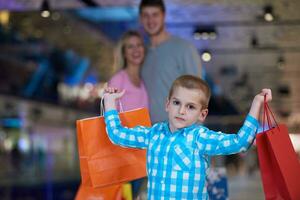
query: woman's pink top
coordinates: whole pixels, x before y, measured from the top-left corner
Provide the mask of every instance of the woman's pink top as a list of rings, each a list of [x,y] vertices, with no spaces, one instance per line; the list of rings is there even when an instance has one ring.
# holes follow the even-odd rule
[[[120,100],[122,105],[123,111],[126,111],[138,108],[146,107],[147,108],[149,107],[148,100],[148,95],[145,88],[144,83],[142,80],[141,83],[139,87],[136,86],[132,83],[131,82],[127,73],[125,70],[121,70],[114,75],[108,83],[108,86],[117,88],[121,90],[125,89],[125,93],[121,98]],[[119,110],[118,102],[117,106]]]

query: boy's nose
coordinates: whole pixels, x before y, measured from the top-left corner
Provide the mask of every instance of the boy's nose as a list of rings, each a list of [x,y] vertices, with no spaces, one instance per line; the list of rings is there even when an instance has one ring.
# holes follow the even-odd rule
[[[185,110],[186,111],[184,106],[181,106],[179,109],[179,114],[185,114]]]

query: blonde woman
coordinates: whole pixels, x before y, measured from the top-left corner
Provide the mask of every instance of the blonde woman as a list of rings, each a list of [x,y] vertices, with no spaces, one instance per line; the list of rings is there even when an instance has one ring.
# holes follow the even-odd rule
[[[148,108],[148,96],[145,88],[144,83],[140,75],[140,70],[144,60],[145,53],[145,49],[142,36],[136,31],[129,31],[124,33],[119,42],[115,50],[115,54],[114,69],[119,69],[116,74],[112,77],[108,83],[108,86],[111,87],[117,88],[120,90],[126,89],[126,93],[121,99],[123,111],[144,107]]]
[[[118,88],[121,92],[124,88],[126,92],[122,98],[120,99],[122,106],[123,111],[125,111],[144,107],[148,108],[148,95],[145,88],[143,80],[141,79],[140,72],[144,60],[145,54],[145,48],[142,36],[136,31],[131,30],[124,33],[116,47],[115,52],[114,69],[118,70],[116,74],[112,77],[108,83],[108,86],[111,87]],[[139,179],[132,182],[132,190],[133,196],[135,199],[138,195],[143,179]],[[123,189],[124,191],[124,184]]]

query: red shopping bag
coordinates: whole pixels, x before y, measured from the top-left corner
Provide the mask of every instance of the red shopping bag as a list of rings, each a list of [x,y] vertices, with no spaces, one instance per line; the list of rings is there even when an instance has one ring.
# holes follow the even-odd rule
[[[82,178],[82,186],[101,187],[126,182],[146,176],[146,151],[137,149],[120,147],[111,143],[106,132],[104,117],[100,116],[81,120],[77,120],[77,134],[79,154],[81,178]],[[120,113],[119,115],[123,126],[132,127],[139,125],[146,126],[151,126],[149,114],[146,108],[129,111]]]
[[[256,136],[256,140],[261,176],[266,200],[300,200],[300,164],[294,149],[290,140],[287,127],[283,124],[277,125],[274,117],[267,103],[265,101],[264,106],[264,110],[263,125],[264,127],[265,118],[266,116],[268,124],[269,130],[260,133]],[[271,128],[270,113],[276,124],[275,128]]]

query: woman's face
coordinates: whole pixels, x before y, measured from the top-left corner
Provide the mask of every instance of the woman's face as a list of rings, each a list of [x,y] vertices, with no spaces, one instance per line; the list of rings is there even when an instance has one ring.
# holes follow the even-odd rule
[[[125,41],[124,48],[124,55],[127,65],[127,67],[133,65],[139,66],[142,64],[144,57],[144,50],[145,52],[144,46],[142,41],[139,37],[135,36],[131,36]]]

